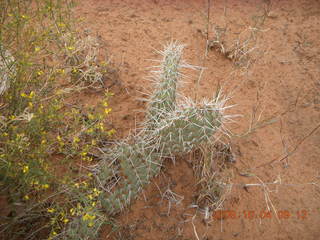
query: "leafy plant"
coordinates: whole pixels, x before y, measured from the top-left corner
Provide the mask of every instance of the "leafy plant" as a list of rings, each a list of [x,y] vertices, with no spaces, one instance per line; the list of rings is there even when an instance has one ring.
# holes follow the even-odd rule
[[[95,149],[114,134],[115,129],[108,129],[106,122],[111,109],[108,105],[109,98],[114,95],[106,90],[105,95],[98,94],[100,100],[97,106],[84,107],[79,100],[74,104],[70,103],[70,99],[78,97],[78,92],[91,88],[102,88],[104,79],[109,69],[108,60],[99,61],[98,56],[100,46],[95,38],[78,33],[75,27],[76,19],[70,15],[73,2],[68,0],[14,0],[10,1],[0,1],[0,135],[0,177],[1,195],[5,201],[4,207],[6,215],[1,217],[0,238],[7,239],[41,239],[45,237],[59,238],[71,222],[77,222],[83,227],[81,237],[72,235],[76,239],[86,238],[94,235],[104,219],[97,208],[99,191],[95,188],[93,179],[82,168],[92,163],[96,158]],[[87,236],[83,236],[85,231]]]

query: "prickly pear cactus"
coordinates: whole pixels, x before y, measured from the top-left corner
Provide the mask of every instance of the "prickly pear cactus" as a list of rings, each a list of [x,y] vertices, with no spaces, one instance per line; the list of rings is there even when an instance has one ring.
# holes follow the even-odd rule
[[[96,170],[97,181],[106,192],[100,199],[102,207],[110,214],[115,214],[124,209],[132,200],[136,198],[145,185],[149,183],[151,178],[157,174],[160,169],[162,156],[173,156],[179,154],[187,153],[204,142],[209,140],[221,125],[223,121],[223,106],[224,102],[217,99],[210,101],[205,101],[197,105],[190,100],[183,104],[177,105],[176,95],[178,81],[180,77],[180,68],[185,67],[190,67],[190,65],[185,64],[181,61],[183,46],[176,43],[170,43],[161,54],[163,58],[159,67],[159,70],[154,72],[154,79],[156,82],[156,87],[154,92],[150,97],[147,112],[147,121],[143,124],[143,129],[139,134],[117,144],[112,148],[106,151],[102,161]]]

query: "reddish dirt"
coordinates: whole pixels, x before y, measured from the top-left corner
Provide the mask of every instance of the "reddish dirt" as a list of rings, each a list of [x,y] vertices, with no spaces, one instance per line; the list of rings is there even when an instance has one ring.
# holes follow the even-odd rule
[[[224,92],[233,95],[230,104],[238,104],[228,111],[232,114],[243,114],[233,123],[225,126],[235,134],[246,133],[250,125],[253,109],[257,108],[255,122],[260,116],[260,127],[245,136],[234,136],[229,139],[237,162],[230,170],[230,176],[227,183],[231,190],[223,204],[223,210],[231,210],[237,213],[236,220],[229,217],[218,220],[213,217],[208,221],[204,221],[204,214],[189,206],[194,203],[197,192],[197,182],[188,159],[178,159],[175,164],[167,163],[162,174],[145,190],[143,195],[125,212],[116,218],[120,230],[113,234],[109,225],[103,230],[101,239],[252,239],[319,239],[320,233],[320,160],[320,130],[308,135],[319,124],[320,97],[319,93],[320,61],[320,1],[271,1],[271,10],[257,33],[256,51],[252,56],[255,61],[246,72],[236,67],[221,53],[211,49],[205,59],[207,1],[139,0],[81,0],[76,10],[77,16],[85,18],[85,27],[97,34],[107,43],[106,47],[119,69],[119,79],[121,86],[116,85],[112,89],[116,94],[111,103],[113,108],[112,123],[118,131],[118,138],[126,136],[143,118],[144,103],[137,100],[145,90],[152,91],[152,85],[145,78],[148,74],[148,67],[155,64],[148,59],[160,59],[153,49],[162,49],[162,45],[172,39],[177,40],[187,45],[184,54],[185,59],[192,64],[207,67],[200,81],[199,97],[212,97],[220,83],[223,87]],[[263,15],[264,6],[270,1],[211,1],[209,39],[213,39],[213,26],[222,26],[227,22],[226,43],[230,45],[239,33],[252,26],[254,21]],[[195,85],[199,72],[191,72],[182,90],[186,95],[193,97],[195,93]],[[178,204],[172,203],[168,214],[169,201],[160,197],[168,188],[184,199]],[[271,218],[260,218],[258,214],[267,209],[268,204],[272,212]],[[243,189],[243,184],[261,184],[252,186]],[[247,211],[253,211],[256,216],[252,218]],[[284,219],[283,211],[292,215]],[[280,219],[276,217],[274,210],[278,211]],[[288,152],[289,156],[280,161]]]

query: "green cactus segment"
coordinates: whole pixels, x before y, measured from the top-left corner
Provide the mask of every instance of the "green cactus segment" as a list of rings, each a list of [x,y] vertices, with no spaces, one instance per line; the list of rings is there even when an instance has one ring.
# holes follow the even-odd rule
[[[123,210],[126,206],[130,204],[131,200],[136,198],[138,194],[143,188],[147,184],[149,183],[151,178],[159,172],[161,164],[160,163],[161,158],[159,153],[157,153],[153,147],[154,145],[144,139],[137,137],[135,144],[124,141],[120,143],[107,154],[106,159],[112,159],[116,165],[109,166],[105,163],[101,165],[99,175],[98,175],[100,182],[110,182],[117,172],[119,179],[113,190],[111,189],[109,193],[101,197],[101,203],[105,210],[110,214],[115,214]]]
[[[183,45],[178,45],[175,43],[170,43],[163,52],[159,52],[163,55],[163,60],[161,61],[160,70],[156,73],[154,77],[156,82],[156,89],[150,100],[150,103],[148,111],[148,120],[153,122],[161,118],[164,113],[175,110],[176,106],[176,94],[177,82],[180,76],[179,69],[181,67],[180,63],[182,55]]]
[[[169,114],[159,122],[158,121],[157,127],[152,134],[159,137],[161,139],[159,141],[164,154],[169,155],[174,155],[179,154],[186,153],[198,146],[204,141],[208,141],[211,137],[221,125],[221,117],[219,111],[211,107],[204,107],[200,108],[196,107],[189,107],[182,110],[177,110]]]

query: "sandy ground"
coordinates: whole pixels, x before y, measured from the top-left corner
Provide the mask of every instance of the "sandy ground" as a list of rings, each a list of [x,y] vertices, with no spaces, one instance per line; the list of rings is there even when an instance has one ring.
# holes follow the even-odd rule
[[[207,1],[155,0],[151,1],[131,0],[81,0],[75,15],[85,18],[85,27],[101,37],[109,54],[119,69],[118,79],[120,83],[111,88],[116,94],[112,101],[112,123],[118,132],[118,138],[126,136],[135,125],[143,120],[145,104],[137,99],[144,96],[141,92],[152,91],[152,85],[144,78],[149,75],[147,68],[155,64],[149,59],[160,59],[153,49],[162,49],[162,45],[173,39],[186,44],[184,56],[188,63],[206,67],[200,82],[199,97],[209,97],[214,95],[219,84],[223,87],[223,91],[232,96],[229,104],[237,104],[228,113],[243,115],[236,122],[225,126],[236,135],[228,139],[237,162],[228,170],[230,175],[227,184],[230,191],[223,204],[222,209],[236,212],[236,218],[226,217],[219,219],[212,217],[204,222],[204,214],[191,207],[197,194],[197,182],[188,159],[178,159],[175,164],[166,162],[163,173],[149,186],[141,197],[127,211],[116,217],[119,228],[117,233],[112,233],[110,225],[104,228],[101,239],[291,239],[319,239],[320,233],[320,131],[312,132],[319,123],[320,113],[319,79],[320,75],[320,2],[315,0],[303,1],[271,1],[270,9],[266,12],[269,1],[237,1],[233,0],[219,1],[211,1],[210,13],[209,40],[214,39],[214,26],[226,27],[225,44],[230,46],[240,34],[244,39],[254,32],[256,41],[254,50],[249,60],[253,63],[246,69],[236,67],[224,54],[210,48],[206,58]],[[181,91],[190,97],[194,97],[199,71],[189,72],[186,82]],[[183,198],[179,204],[172,203],[168,212],[169,202],[160,196],[169,188]],[[253,118],[253,126],[260,126],[249,134],[242,136],[235,136],[248,131]],[[269,208],[272,214],[270,218],[262,214]],[[253,28],[254,24],[263,18],[265,22]],[[257,184],[244,189],[242,184]]]

